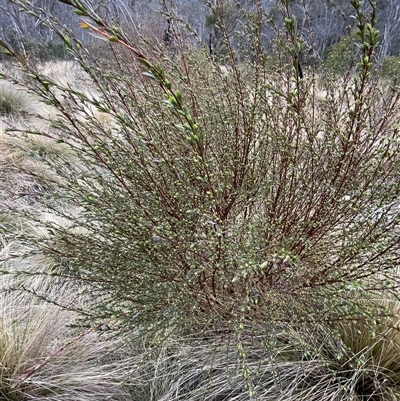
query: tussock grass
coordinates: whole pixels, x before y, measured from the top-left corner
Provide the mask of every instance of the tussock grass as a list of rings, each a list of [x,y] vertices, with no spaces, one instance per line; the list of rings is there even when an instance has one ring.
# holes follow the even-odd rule
[[[36,296],[41,293],[54,301],[62,302],[64,306],[78,305],[85,301],[70,286],[58,280],[46,280],[42,277],[25,275],[26,276],[1,276],[0,284],[0,392],[5,400],[74,400],[78,401],[95,400],[129,400],[127,391],[119,383],[124,380],[131,364],[129,356],[115,353],[121,345],[117,339],[111,339],[91,331],[84,332],[73,328],[77,321],[78,315],[74,312],[61,308],[54,304],[43,303]],[[1,250],[2,258],[17,250],[18,244],[3,242]],[[39,257],[35,260],[41,266],[31,266],[31,270],[38,269],[45,269],[46,260]],[[25,291],[12,290],[12,287],[25,288]],[[15,261],[9,268],[17,267]],[[27,266],[23,266],[25,273]]]
[[[49,158],[62,157],[70,157],[71,153],[66,147],[45,136],[34,135],[38,130],[49,133],[53,129],[53,123],[57,118],[57,114],[54,108],[44,103],[36,96],[28,92],[27,89],[3,80],[0,83],[0,166],[2,173],[0,177],[0,208],[5,209],[12,205],[16,209],[37,203],[38,198],[52,190],[60,182],[49,170],[46,163]],[[11,128],[15,129],[13,133],[6,132]]]
[[[193,401],[208,400],[228,400],[245,401],[253,399],[268,401],[297,401],[312,400],[348,401],[352,400],[397,401],[400,395],[399,386],[399,371],[400,347],[398,327],[392,325],[398,323],[398,317],[391,317],[373,327],[357,322],[342,322],[334,327],[319,326],[311,330],[298,327],[280,332],[259,335],[252,338],[241,338],[245,359],[237,356],[238,339],[226,334],[212,334],[210,338],[170,339],[164,343],[163,347],[149,352],[144,346],[137,362],[138,369],[134,371],[131,379],[132,391],[136,399],[157,400],[189,400]],[[397,304],[391,307],[393,312],[398,313]]]
[[[35,107],[34,102],[34,98],[27,93],[26,89],[25,89],[4,81],[0,81],[0,115],[11,116],[17,116],[23,114],[28,113],[33,111]]]
[[[55,177],[44,164],[44,155],[52,149],[46,148],[43,143],[25,143],[23,148],[18,144],[19,140],[14,140],[0,145],[0,164],[3,174],[0,180],[0,196],[3,207],[10,206],[17,208],[37,203],[38,198],[52,190],[57,182]]]
[[[399,399],[400,393],[399,361],[400,357],[400,341],[398,322],[398,301],[382,306],[393,313],[393,317],[388,317],[373,325],[368,324],[362,319],[358,321],[340,321],[332,327],[320,326],[316,327],[312,330],[294,329],[283,336],[286,349],[282,348],[282,342],[274,349],[278,352],[275,365],[277,382],[272,387],[280,387],[280,395],[275,399],[292,401],[309,400],[313,401],[326,400],[338,401],[359,400],[395,401]]]

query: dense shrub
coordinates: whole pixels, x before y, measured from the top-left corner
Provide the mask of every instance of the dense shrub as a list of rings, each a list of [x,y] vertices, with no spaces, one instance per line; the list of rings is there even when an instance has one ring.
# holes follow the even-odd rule
[[[356,53],[356,47],[353,36],[346,36],[341,38],[339,42],[329,48],[324,65],[333,71],[338,74],[343,74],[349,70],[355,63],[354,57]]]
[[[332,323],[358,321],[368,326],[387,313],[376,300],[397,290],[397,267],[399,255],[399,132],[397,128],[400,95],[397,88],[382,93],[372,63],[379,37],[374,25],[374,6],[371,2],[371,16],[361,13],[359,1],[352,1],[360,41],[355,68],[340,80],[335,76],[316,77],[312,71],[302,80],[298,62],[301,45],[288,0],[279,1],[284,31],[278,34],[273,65],[265,56],[257,33],[263,18],[258,9],[248,13],[248,22],[242,26],[248,35],[248,65],[239,65],[228,36],[224,36],[228,64],[222,68],[210,58],[207,49],[192,51],[185,41],[185,26],[175,30],[177,52],[170,54],[163,44],[151,43],[144,38],[130,38],[76,0],[64,0],[86,19],[82,26],[111,43],[108,58],[98,60],[61,26],[51,25],[90,78],[90,91],[83,92],[49,78],[5,42],[1,43],[30,77],[26,84],[45,101],[57,107],[59,113],[50,131],[25,128],[22,133],[44,135],[71,148],[73,159],[61,153],[45,160],[56,176],[54,192],[44,194],[40,205],[69,224],[44,219],[40,213],[25,213],[48,233],[42,237],[21,236],[33,255],[42,254],[53,260],[52,275],[90,288],[91,297],[85,323],[91,326],[103,322],[127,335],[140,329],[152,350],[174,334],[194,347],[204,343],[213,351],[226,350],[231,371],[237,369],[230,397],[240,392],[245,397],[278,397],[278,388],[289,392],[298,376],[281,380],[273,363],[264,365],[261,361],[276,360],[282,352],[276,346],[284,334],[294,331],[297,344],[305,343],[312,327],[323,327],[329,335],[319,337],[323,348],[325,340],[340,341]],[[214,390],[219,384],[212,366],[186,383],[188,391],[209,376]],[[297,353],[295,371],[310,351],[306,346]],[[107,126],[98,120],[98,111],[110,117]],[[323,90],[316,88],[317,77]],[[283,338],[283,346],[292,340]],[[49,176],[42,183],[49,185]]]
[[[396,56],[389,56],[384,59],[381,72],[382,77],[389,79],[398,79],[400,70],[400,57]]]

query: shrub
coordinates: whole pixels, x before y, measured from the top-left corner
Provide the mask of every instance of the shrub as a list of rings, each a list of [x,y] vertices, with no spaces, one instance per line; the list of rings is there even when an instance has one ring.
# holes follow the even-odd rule
[[[389,79],[398,79],[400,66],[400,57],[396,56],[388,56],[384,59],[381,72],[382,77]]]
[[[28,213],[29,219],[48,233],[41,238],[22,236],[35,258],[40,253],[53,260],[53,275],[88,286],[92,297],[85,324],[107,323],[127,335],[138,330],[146,335],[152,349],[174,333],[194,345],[213,337],[216,350],[226,347],[231,367],[236,366],[235,386],[246,391],[248,398],[269,391],[256,383],[264,378],[270,385],[275,379],[274,364],[263,365],[259,359],[252,359],[253,344],[262,359],[279,356],[274,347],[280,333],[298,329],[304,340],[309,328],[342,320],[361,320],[368,326],[381,311],[376,304],[377,293],[396,291],[400,183],[398,153],[400,144],[397,123],[400,95],[396,88],[386,94],[381,91],[371,65],[379,37],[374,27],[374,4],[369,19],[356,1],[352,1],[361,43],[354,75],[345,74],[343,80],[327,75],[320,80],[326,95],[324,102],[316,101],[316,77],[311,70],[302,80],[297,61],[302,42],[297,38],[296,25],[287,0],[280,1],[284,33],[277,36],[273,67],[264,55],[258,34],[261,14],[249,10],[247,23],[250,65],[238,66],[228,35],[223,38],[229,56],[225,72],[209,58],[207,49],[193,51],[185,43],[184,27],[175,42],[180,54],[174,55],[141,37],[133,40],[77,1],[64,0],[86,19],[82,26],[111,43],[109,58],[98,60],[75,38],[53,21],[51,27],[58,34],[92,81],[91,94],[65,86],[45,75],[5,43],[1,43],[33,80],[27,83],[30,89],[60,110],[50,133],[34,129],[24,131],[49,137],[68,146],[78,163],[60,154],[45,161],[58,178],[55,193],[41,198],[41,207],[70,222],[66,225],[40,218],[40,214]],[[112,123],[105,125],[98,121],[95,111],[108,114]],[[58,93],[62,92],[65,102],[60,102]],[[205,379],[202,372],[196,382]]]
[[[341,38],[339,42],[329,48],[324,64],[324,66],[339,75],[341,75],[349,71],[350,68],[354,67],[357,62],[355,59],[355,55],[357,55],[357,51],[356,46],[355,39],[354,35],[350,35]]]

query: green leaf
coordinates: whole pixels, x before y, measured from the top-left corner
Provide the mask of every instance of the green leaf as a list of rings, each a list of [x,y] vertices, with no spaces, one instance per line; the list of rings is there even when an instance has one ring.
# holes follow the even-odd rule
[[[3,48],[3,53],[10,56],[14,56],[16,54],[12,52],[8,49],[4,48]]]
[[[84,16],[88,14],[83,11],[79,9],[75,8],[73,11],[74,13],[80,16]]]
[[[175,98],[177,101],[177,102],[181,103],[182,99],[182,95],[181,95],[180,91],[176,91],[175,94]]]
[[[155,80],[158,80],[156,76],[152,73],[147,71],[142,73],[143,75]]]

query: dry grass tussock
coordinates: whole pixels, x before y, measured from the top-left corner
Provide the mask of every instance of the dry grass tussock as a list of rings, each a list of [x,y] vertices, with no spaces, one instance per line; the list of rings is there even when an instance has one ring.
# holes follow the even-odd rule
[[[0,179],[0,205],[14,208],[29,207],[39,207],[38,199],[61,184],[60,178],[49,170],[45,163],[51,158],[58,158],[60,165],[67,165],[70,161],[76,165],[79,161],[75,158],[71,148],[53,139],[63,134],[56,135],[58,119],[61,117],[56,109],[42,102],[25,88],[21,88],[6,81],[0,81],[0,166],[2,173]],[[48,75],[55,83],[54,95],[61,103],[74,110],[74,118],[80,118],[84,119],[86,115],[91,115],[95,124],[111,133],[114,123],[109,114],[100,112],[89,103],[82,108],[75,96],[62,88],[70,87],[85,92],[88,97],[98,98],[96,91],[91,89],[83,72],[76,66],[69,62],[53,62],[40,66],[40,73]],[[1,104],[7,112],[2,113]]]
[[[0,136],[0,167],[2,171],[2,176],[0,180],[0,203],[4,206],[16,208],[29,206],[34,207],[41,196],[45,194],[61,183],[59,179],[45,166],[46,158],[59,156],[64,153],[68,156],[68,151],[63,146],[45,138],[32,135],[27,135],[23,138],[17,136],[13,137],[3,133]]]
[[[101,400],[122,400],[129,399],[128,394],[121,384],[130,368],[131,362],[129,356],[119,354],[115,351],[121,346],[116,339],[111,339],[90,330],[86,332],[72,328],[77,323],[78,315],[67,308],[85,303],[84,297],[65,283],[48,278],[28,275],[23,276],[0,276],[0,392],[3,400],[74,400],[78,401]],[[31,266],[19,266],[19,262],[27,264],[22,260],[15,260],[7,266],[11,269],[23,269],[25,272],[48,268],[46,259],[37,255],[36,259],[30,259]],[[0,251],[2,258],[14,252],[20,252],[23,248],[23,244],[3,242]],[[40,301],[40,294],[55,303],[51,304]],[[62,303],[67,309],[56,306],[57,302]],[[14,287],[23,288],[24,291],[11,290]]]
[[[34,97],[27,93],[27,91],[17,86],[5,81],[0,81],[0,115],[5,116],[15,116],[28,114],[34,111],[36,106]]]
[[[400,355],[399,331],[392,325],[397,323],[398,318],[388,318],[372,328],[364,326],[361,322],[341,322],[332,329],[322,325],[305,331],[297,327],[273,333],[262,331],[250,338],[244,337],[239,340],[227,333],[211,333],[209,338],[196,338],[186,339],[170,337],[162,346],[151,351],[145,347],[136,350],[137,368],[132,374],[131,381],[135,399],[200,401],[207,400],[224,400],[247,401],[253,399],[268,401],[315,401],[326,400],[337,401],[374,400],[397,401],[400,394],[398,360]],[[236,355],[239,346],[243,347],[246,357],[242,359]],[[398,302],[393,305],[398,312]]]

